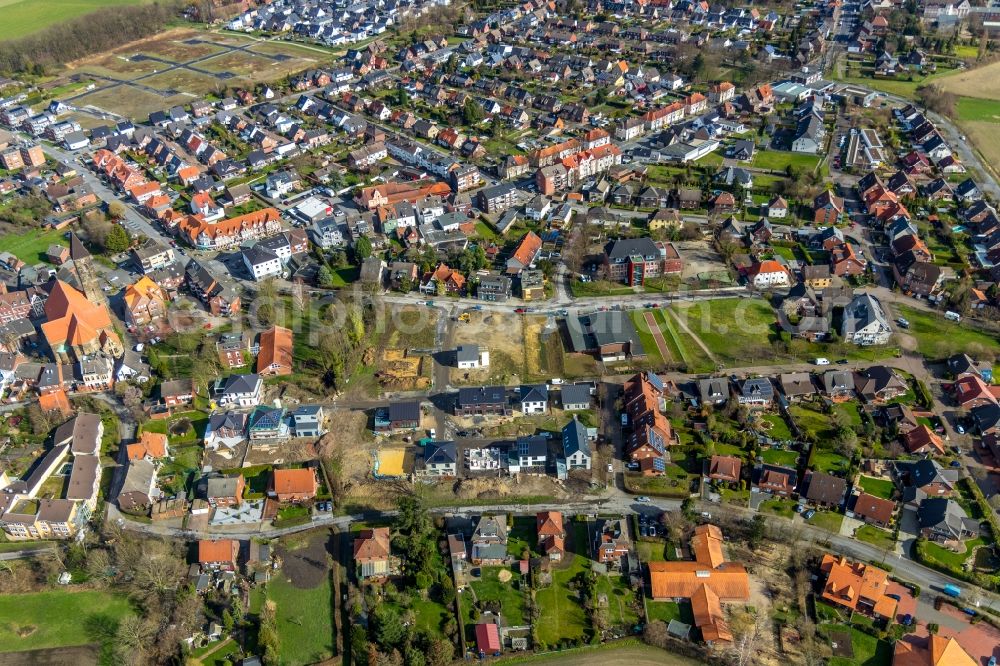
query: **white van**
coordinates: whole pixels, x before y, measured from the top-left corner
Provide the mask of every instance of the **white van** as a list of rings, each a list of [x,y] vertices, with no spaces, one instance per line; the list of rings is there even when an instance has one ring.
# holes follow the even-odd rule
[[[951,311],[946,311],[945,318],[951,321],[957,322],[961,322],[961,314]]]
[[[830,365],[830,361],[826,358],[821,357],[814,359],[814,364],[818,366],[823,366]]]

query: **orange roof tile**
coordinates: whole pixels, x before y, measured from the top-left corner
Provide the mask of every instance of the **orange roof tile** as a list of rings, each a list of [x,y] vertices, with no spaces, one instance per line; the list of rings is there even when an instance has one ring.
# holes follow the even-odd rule
[[[312,468],[299,468],[297,469],[276,469],[273,473],[273,489],[278,495],[293,494],[314,494],[317,486],[316,475]]]
[[[536,529],[538,537],[553,536],[560,536],[564,534],[564,529],[562,516],[560,512],[552,511],[541,512],[536,515]]]
[[[149,276],[144,276],[135,283],[127,287],[123,299],[128,308],[132,309],[137,305],[144,300],[156,300],[165,301],[162,288],[157,285]]]
[[[198,543],[198,562],[203,563],[230,562],[235,562],[238,548],[238,542],[233,540],[200,540]]]
[[[721,548],[722,534],[718,527],[709,524],[697,527],[691,545],[696,557],[696,561],[653,562],[649,563],[653,599],[689,598],[691,602],[695,621],[706,641],[729,641],[733,638],[725,621],[720,601],[739,601],[749,599],[749,578],[745,568],[741,564],[725,562]]]
[[[822,560],[820,568],[828,576],[821,595],[824,599],[851,609],[856,609],[860,600],[865,599],[874,606],[875,612],[884,617],[890,617],[894,614],[896,600],[886,596],[889,575],[885,571],[863,563],[849,561],[845,558],[826,554]]]
[[[72,413],[72,408],[69,402],[65,390],[61,390],[43,394],[39,396],[39,406],[43,412],[55,411],[59,410],[62,414],[67,415]]]
[[[44,309],[47,321],[41,325],[42,332],[51,347],[57,348],[63,345],[79,346],[91,343],[98,340],[100,333],[106,329],[112,330],[112,324],[107,308],[103,305],[92,303],[80,292],[61,280],[57,280],[45,304]]]
[[[257,370],[259,374],[287,375],[292,373],[293,353],[293,334],[291,330],[283,327],[275,326],[260,334],[260,349],[257,359]]]
[[[528,266],[537,254],[542,244],[541,238],[530,230],[520,241],[512,256],[524,266]]]
[[[157,458],[161,458],[166,455],[168,439],[166,434],[145,431],[142,434],[139,442],[127,445],[127,453],[129,461],[138,460],[146,457]]]

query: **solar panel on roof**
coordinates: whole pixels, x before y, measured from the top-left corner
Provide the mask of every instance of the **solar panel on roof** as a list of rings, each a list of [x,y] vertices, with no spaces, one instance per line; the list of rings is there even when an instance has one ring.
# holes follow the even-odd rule
[[[651,384],[661,392],[663,391],[664,387],[662,380],[656,374],[652,373],[648,373],[648,379]]]
[[[662,458],[656,458],[653,462],[653,466],[654,470],[662,472],[665,471],[666,463]]]

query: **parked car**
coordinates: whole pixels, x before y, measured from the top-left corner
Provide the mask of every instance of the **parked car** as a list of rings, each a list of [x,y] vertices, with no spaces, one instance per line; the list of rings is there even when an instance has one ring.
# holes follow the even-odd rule
[[[640,496],[636,498],[636,501],[642,503],[647,503],[651,500],[646,496]]]

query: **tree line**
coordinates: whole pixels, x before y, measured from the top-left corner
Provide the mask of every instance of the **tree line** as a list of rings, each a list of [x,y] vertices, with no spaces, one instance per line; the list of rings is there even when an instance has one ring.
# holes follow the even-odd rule
[[[37,33],[20,39],[0,42],[0,72],[7,74],[26,73],[42,75],[49,69],[74,60],[119,47],[125,43],[151,36],[163,29],[167,22],[176,17],[179,3],[169,2],[107,8],[67,21],[55,24]]]

